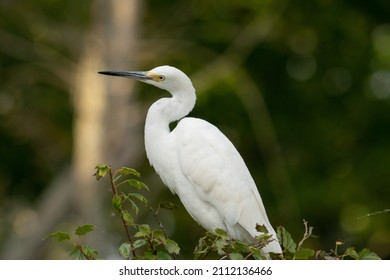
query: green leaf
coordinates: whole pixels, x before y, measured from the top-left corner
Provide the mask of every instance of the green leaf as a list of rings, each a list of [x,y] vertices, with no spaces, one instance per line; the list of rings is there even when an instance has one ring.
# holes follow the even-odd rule
[[[260,249],[253,246],[249,246],[249,249],[252,254],[253,258],[257,260],[261,260],[263,256],[263,254],[262,254]]]
[[[123,167],[119,169],[116,171],[120,174],[125,175],[132,175],[138,177],[142,176],[141,175],[139,172],[134,169],[126,167]]]
[[[145,189],[149,191],[149,189],[147,185],[137,180],[133,179],[129,179],[125,182],[129,185],[134,187],[138,189]]]
[[[216,234],[208,231],[205,232],[206,237],[211,238],[209,239],[213,239],[217,238]]]
[[[179,205],[173,203],[168,201],[162,201],[159,203],[159,207],[162,208],[170,210],[174,210],[178,208]]]
[[[360,258],[357,252],[356,251],[353,247],[348,247],[350,248],[347,248],[344,254],[346,256],[348,256],[354,259],[356,259],[356,260]]]
[[[163,251],[158,251],[157,254],[157,260],[170,260],[172,259],[170,255],[167,253]]]
[[[147,260],[155,260],[156,258],[156,254],[155,256],[152,252],[146,251],[144,254],[144,258]]]
[[[249,245],[247,243],[237,240],[232,244],[233,249],[238,252],[245,253],[249,253],[250,251],[249,249]]]
[[[154,229],[152,232],[153,238],[157,240],[163,242],[161,243],[166,243],[166,238],[163,232],[159,229]]]
[[[220,240],[215,241],[215,247],[217,251],[217,252],[219,255],[223,255],[225,254],[225,250],[224,249],[227,244],[227,241],[222,239],[218,239]]]
[[[302,248],[295,252],[294,256],[296,260],[307,260],[314,255],[315,251],[311,249]]]
[[[262,247],[264,247],[269,244],[271,239],[273,238],[272,235],[268,234],[261,234],[255,237],[255,238],[257,242],[257,243],[262,245]]]
[[[122,207],[122,198],[120,196],[116,195],[114,196],[113,196],[112,200],[112,204],[114,207],[116,209],[120,211],[121,211]]]
[[[70,254],[70,256],[72,259],[79,260],[83,260],[90,259],[88,260],[96,259],[96,257],[94,257],[98,254],[96,250],[90,249],[92,248],[86,245],[82,245],[84,246],[78,246],[74,247],[74,248]]]
[[[139,209],[139,208],[133,200],[129,199],[126,200],[131,204],[131,205],[136,214],[137,215],[138,215]]]
[[[149,225],[145,224],[141,224],[139,225],[138,226],[138,231],[139,232],[135,233],[135,237],[142,237],[149,236],[151,232]]]
[[[126,243],[122,243],[119,248],[119,253],[122,258],[127,259],[130,257],[132,251],[131,250],[131,245],[129,243],[125,242]]]
[[[280,226],[277,230],[277,235],[278,239],[282,245],[285,250],[291,253],[295,253],[297,245],[296,244],[292,238],[289,232],[287,232],[285,228]]]
[[[128,197],[133,197],[137,199],[145,204],[145,206],[147,206],[147,202],[148,202],[146,198],[142,195],[138,193],[130,193],[129,192]]]
[[[91,224],[85,224],[87,225],[80,226],[75,229],[75,234],[79,236],[85,235],[86,234],[94,230],[95,228],[95,226]]]
[[[102,178],[107,175],[107,173],[111,170],[111,166],[103,164],[98,164],[95,168],[96,171],[94,175],[96,178],[96,180],[100,180]]]
[[[56,232],[52,233],[51,233],[47,235],[47,236],[43,238],[43,240],[49,238],[56,238],[58,242],[60,242],[66,240],[70,240],[70,235],[67,233],[59,231]]]
[[[122,216],[125,221],[127,225],[131,225],[134,224],[134,219],[133,217],[128,211],[124,210],[120,213],[122,213]]]
[[[227,237],[228,236],[227,232],[219,228],[217,228],[216,230],[215,228],[215,233],[220,236],[224,236]]]
[[[244,258],[242,255],[242,254],[234,252],[233,252],[229,254],[229,258],[232,260],[243,260]]]
[[[262,225],[256,224],[256,231],[262,233],[266,234],[269,233],[269,232],[265,225]]]
[[[71,251],[70,256],[72,259],[77,260],[85,260],[86,258],[79,247],[73,247],[75,248]]]
[[[144,239],[138,239],[134,241],[133,244],[133,249],[136,249],[141,247],[145,245],[146,245],[147,241]]]
[[[98,253],[97,251],[92,249],[91,247],[87,245],[83,245],[82,248],[84,253],[88,258],[89,259],[96,259],[96,257]]]
[[[164,245],[165,249],[171,254],[179,254],[180,250],[180,248],[176,242],[172,240],[168,239],[167,239],[165,244]]]
[[[363,249],[363,250],[358,253],[360,261],[361,260],[381,260],[381,258],[375,253],[366,248]]]

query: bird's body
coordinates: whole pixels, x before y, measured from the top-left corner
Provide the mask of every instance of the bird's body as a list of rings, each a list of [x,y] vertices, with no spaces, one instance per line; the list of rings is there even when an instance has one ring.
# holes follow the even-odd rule
[[[256,229],[256,224],[265,225],[274,240],[263,248],[264,252],[282,253],[281,248],[277,240],[276,234],[268,219],[264,206],[256,186],[241,156],[227,137],[215,126],[201,119],[185,117],[194,107],[196,100],[195,90],[190,79],[181,71],[171,66],[160,66],[148,72],[100,72],[104,74],[132,77],[169,91],[173,97],[159,99],[149,109],[145,124],[145,146],[148,159],[165,184],[173,193],[178,195],[183,204],[194,220],[206,229],[213,232],[218,228],[225,230],[232,238],[252,243],[255,236],[260,234]],[[177,125],[171,132],[169,123],[179,120]]]

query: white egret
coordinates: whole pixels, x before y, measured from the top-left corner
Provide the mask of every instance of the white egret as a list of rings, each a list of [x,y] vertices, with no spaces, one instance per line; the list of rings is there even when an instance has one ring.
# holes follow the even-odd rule
[[[126,77],[138,80],[168,91],[173,96],[160,99],[151,106],[147,114],[145,125],[145,145],[146,153],[150,163],[173,194],[177,194],[190,215],[202,226],[207,230],[213,232],[218,228],[225,230],[232,238],[252,243],[255,236],[260,234],[256,229],[256,224],[264,225],[272,236],[274,240],[262,249],[266,253],[270,252],[281,253],[281,248],[277,240],[276,234],[268,219],[261,197],[244,161],[229,139],[215,126],[201,119],[189,117],[185,117],[194,107],[196,100],[195,90],[190,79],[179,69],[169,66],[161,66],[145,72],[119,71],[106,71],[98,72],[101,74]],[[179,120],[177,125],[171,132],[169,124]]]

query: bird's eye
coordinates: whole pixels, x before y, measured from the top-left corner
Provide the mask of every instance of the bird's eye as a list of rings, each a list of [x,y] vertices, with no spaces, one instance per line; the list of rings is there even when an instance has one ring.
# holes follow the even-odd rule
[[[160,81],[164,81],[165,80],[165,76],[161,75],[159,75],[158,77],[157,75],[157,80]]]

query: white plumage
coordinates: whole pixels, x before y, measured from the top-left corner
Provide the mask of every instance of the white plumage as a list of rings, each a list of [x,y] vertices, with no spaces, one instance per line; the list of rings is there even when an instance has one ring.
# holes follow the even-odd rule
[[[226,136],[217,128],[211,124],[201,119],[185,117],[194,107],[196,100],[195,90],[190,79],[181,71],[171,66],[159,66],[147,72],[124,72],[104,71],[98,73],[110,75],[129,77],[154,85],[171,93],[172,97],[160,99],[151,106],[148,112],[145,125],[145,145],[147,156],[151,164],[171,191],[178,196],[193,219],[209,231],[213,231],[217,228],[225,229],[232,238],[253,243],[253,237],[259,234],[256,230],[256,224],[265,225],[274,240],[263,249],[264,252],[282,253],[281,248],[277,240],[276,234],[268,219],[263,203],[256,186],[241,156]],[[180,120],[174,130],[170,131],[169,123]]]

